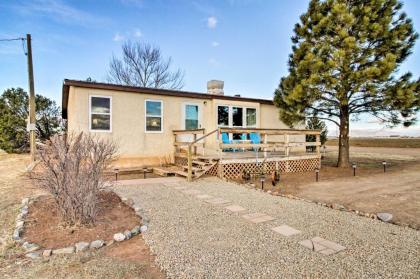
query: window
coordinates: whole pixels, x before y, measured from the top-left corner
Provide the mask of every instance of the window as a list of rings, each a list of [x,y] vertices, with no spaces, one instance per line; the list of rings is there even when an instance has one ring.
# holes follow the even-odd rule
[[[147,100],[145,101],[146,123],[146,132],[162,132],[162,101]]]
[[[107,97],[91,96],[90,99],[90,130],[95,131],[111,131],[111,97]]]
[[[218,106],[218,126],[229,126],[229,107],[227,106]]]
[[[246,126],[249,127],[256,127],[256,109],[254,108],[246,108]]]
[[[197,129],[199,128],[198,109],[198,105],[187,105],[189,104],[185,105],[185,128],[186,130]]]
[[[233,107],[232,110],[232,126],[242,127],[243,125],[243,108],[241,107]]]
[[[218,106],[217,111],[217,119],[219,127],[257,127],[257,109],[250,107],[228,106]]]

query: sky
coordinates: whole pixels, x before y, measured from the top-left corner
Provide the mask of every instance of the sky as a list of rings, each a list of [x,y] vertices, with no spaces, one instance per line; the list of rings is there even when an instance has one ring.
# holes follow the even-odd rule
[[[309,0],[227,0],[221,1],[181,0],[79,0],[0,0],[0,39],[22,37],[29,32],[32,36],[35,89],[36,93],[52,98],[60,105],[62,83],[65,78],[84,80],[89,77],[97,81],[105,81],[111,56],[120,54],[122,43],[127,40],[135,41],[139,40],[159,46],[165,57],[172,57],[174,68],[179,67],[185,71],[185,85],[183,90],[201,92],[206,92],[206,82],[214,78],[225,81],[225,94],[230,95],[238,94],[242,96],[271,99],[281,77],[287,75],[287,64],[288,56],[291,52],[291,39],[294,25],[299,21],[299,16],[307,10]],[[20,40],[11,42],[0,42],[0,92],[11,87],[28,88],[26,58]],[[368,133],[376,135],[393,133],[420,136],[420,128],[419,123],[409,129],[399,128],[389,130],[378,124],[374,119],[364,116],[359,121],[351,123],[352,134]],[[400,72],[412,72],[414,77],[420,77],[420,39],[413,49],[413,53],[402,66]],[[415,29],[420,33],[420,0],[405,0],[403,9],[413,21]],[[336,133],[336,128],[330,125],[330,134]]]

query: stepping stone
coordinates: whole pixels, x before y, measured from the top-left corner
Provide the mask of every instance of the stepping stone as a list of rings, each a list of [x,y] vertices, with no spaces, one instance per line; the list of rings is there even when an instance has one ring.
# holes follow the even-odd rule
[[[215,199],[206,200],[206,202],[214,205],[221,205],[230,203],[230,201],[228,200],[226,200],[222,198],[213,198]]]
[[[238,205],[230,205],[232,206],[228,206],[224,208],[232,212],[241,212],[246,210],[246,209]]]
[[[300,231],[295,229],[289,226],[285,225],[280,225],[282,226],[279,226],[271,229],[274,231],[284,236],[288,237],[294,235],[299,234],[302,232]]]
[[[310,240],[306,240],[299,242],[299,244],[316,252],[318,252],[325,255],[330,255],[346,249],[345,247],[332,241],[326,240],[320,237],[315,237]]]
[[[205,194],[202,194],[195,196],[199,199],[209,199],[213,198],[213,196]]]
[[[183,191],[183,193],[193,195],[201,194],[201,191],[192,189],[191,190],[187,190]]]
[[[263,213],[251,213],[249,214],[243,215],[242,217],[247,220],[253,223],[260,223],[270,221],[276,219],[272,217]]]

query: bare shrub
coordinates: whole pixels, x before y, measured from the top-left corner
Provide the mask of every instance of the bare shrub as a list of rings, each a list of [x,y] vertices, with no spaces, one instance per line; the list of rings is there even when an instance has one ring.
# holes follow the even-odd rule
[[[67,136],[61,135],[54,135],[39,151],[39,155],[40,163],[37,171],[34,171],[31,175],[37,185],[45,189],[51,193],[56,203],[63,222],[68,225],[93,224],[98,212],[98,193],[105,188],[107,183],[104,172],[114,158],[117,148],[113,142],[100,139],[90,135],[81,133]]]

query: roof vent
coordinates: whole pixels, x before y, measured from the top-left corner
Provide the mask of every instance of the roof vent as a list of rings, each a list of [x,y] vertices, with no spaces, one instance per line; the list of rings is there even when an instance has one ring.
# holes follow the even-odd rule
[[[241,97],[241,95],[239,94],[234,94],[234,97]]]
[[[207,82],[207,90],[208,94],[220,95],[224,95],[224,89],[223,91],[224,85],[224,81],[216,80],[211,80]]]

